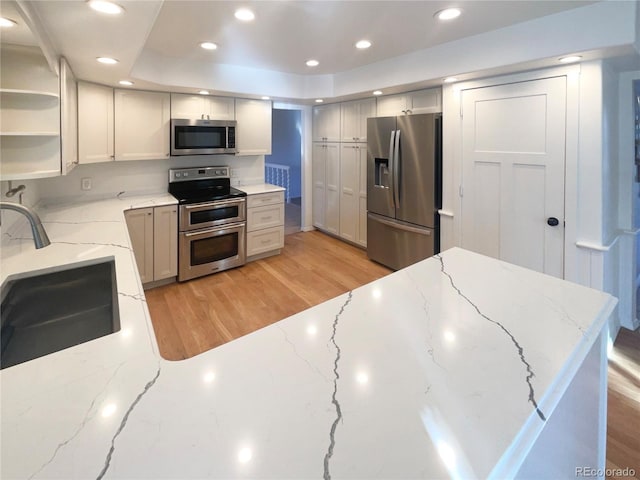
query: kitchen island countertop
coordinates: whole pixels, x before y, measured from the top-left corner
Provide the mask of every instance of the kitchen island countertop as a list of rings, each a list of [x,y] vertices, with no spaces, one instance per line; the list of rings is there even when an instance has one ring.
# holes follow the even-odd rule
[[[53,244],[36,252],[29,234],[12,234],[2,252],[2,280],[13,273],[106,256],[115,256],[121,324],[119,332],[3,370],[0,374],[1,398],[1,475],[2,479],[73,478],[296,478],[478,478],[514,476],[553,414],[582,364],[596,346],[616,301],[609,295],[455,248],[188,360],[170,363],[160,357],[122,212],[130,208],[176,203],[169,195],[161,194],[44,206],[38,210]]]

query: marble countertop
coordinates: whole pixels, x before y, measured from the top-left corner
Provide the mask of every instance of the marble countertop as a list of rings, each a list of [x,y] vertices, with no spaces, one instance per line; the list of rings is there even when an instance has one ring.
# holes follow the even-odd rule
[[[10,273],[111,255],[115,256],[122,331],[1,371],[1,475],[2,479],[73,478],[179,479],[212,478],[487,478],[499,471],[508,477],[512,451],[529,449],[606,321],[616,301],[609,295],[458,249],[452,249],[241,338],[187,360],[172,363],[160,357],[122,214],[127,208],[174,203],[167,195],[123,199],[118,198],[75,204],[44,206],[39,211],[53,244],[35,252],[30,237],[15,236],[2,252],[2,279]]]
[[[279,186],[266,183],[261,184],[251,185],[246,185],[235,187],[245,192],[249,195],[259,194],[264,193],[269,193],[281,191],[285,191],[285,188]]]

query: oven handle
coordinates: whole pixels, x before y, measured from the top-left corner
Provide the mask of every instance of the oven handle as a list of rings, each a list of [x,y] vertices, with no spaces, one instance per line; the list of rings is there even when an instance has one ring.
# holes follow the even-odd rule
[[[237,199],[221,200],[213,202],[205,203],[199,203],[191,205],[184,205],[183,207],[187,210],[202,209],[217,208],[229,205],[236,204],[240,204],[245,203],[246,199],[242,198],[241,199]]]
[[[245,228],[245,223],[238,223],[236,224],[229,224],[218,227],[210,228],[188,232],[182,232],[180,233],[186,237],[189,237],[207,235],[214,233],[218,233],[220,236],[226,232],[230,233],[236,231],[240,231]]]

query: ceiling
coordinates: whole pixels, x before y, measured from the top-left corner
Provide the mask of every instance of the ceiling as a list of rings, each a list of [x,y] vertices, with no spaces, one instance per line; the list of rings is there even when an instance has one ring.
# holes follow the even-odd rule
[[[492,0],[430,1],[225,1],[129,0],[117,1],[126,11],[118,16],[103,15],[92,10],[81,0],[21,1],[30,12],[50,40],[53,51],[66,57],[78,78],[113,85],[122,79],[130,79],[137,62],[144,56],[155,58],[160,63],[183,65],[187,61],[215,65],[227,65],[306,76],[336,74],[464,38],[593,3],[589,1]],[[435,20],[434,13],[449,6],[461,7],[464,13],[457,19],[446,22]],[[234,18],[234,10],[246,6],[255,12],[255,20],[244,23]],[[3,43],[27,43],[25,38],[4,29],[1,39]],[[115,67],[96,63],[97,56],[112,56],[120,61]],[[4,16],[14,15],[14,2],[1,0],[0,7]],[[373,44],[368,50],[357,50],[353,44],[360,39],[368,39]],[[206,52],[198,46],[203,41],[216,42],[220,48]],[[307,59],[319,60],[319,66],[312,68],[305,65]],[[151,84],[147,81],[136,82],[137,87]],[[205,86],[194,84],[187,87],[197,88]]]

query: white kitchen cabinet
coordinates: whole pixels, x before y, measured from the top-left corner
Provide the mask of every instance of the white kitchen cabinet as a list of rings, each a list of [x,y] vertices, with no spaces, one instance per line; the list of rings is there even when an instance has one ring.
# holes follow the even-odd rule
[[[325,182],[326,176],[325,172],[326,168],[326,155],[324,149],[326,145],[322,143],[313,143],[312,160],[312,181],[313,185],[312,198],[312,222],[314,226],[320,229],[325,229],[325,205],[326,193],[325,195],[326,186]]]
[[[186,119],[234,120],[235,118],[234,97],[220,97],[204,95],[194,95],[171,93],[171,118]]]
[[[313,136],[313,141],[320,142],[335,142],[340,141],[340,103],[332,104],[313,107],[313,120],[312,124]]]
[[[339,190],[340,182],[340,143],[314,143],[313,150],[313,207],[313,218],[314,226],[331,233],[339,235],[339,228],[340,194]]]
[[[272,144],[272,102],[268,100],[241,99],[239,98],[235,100],[235,105],[237,125],[236,130],[236,143],[237,155],[258,155],[271,154]]]
[[[178,254],[178,230],[177,205],[169,205],[154,208],[153,220],[154,224],[153,228],[154,232],[153,239],[153,277],[154,281],[165,279],[177,276]]]
[[[166,93],[115,89],[114,113],[115,127],[115,161],[160,159],[169,157],[170,145],[169,139],[170,129],[169,125],[170,117],[170,95]]]
[[[340,217],[340,237],[355,243],[366,246],[366,165],[367,154],[366,145],[354,143],[350,144],[342,143],[340,157],[340,203],[339,207]]]
[[[246,250],[247,262],[272,255],[279,254],[284,245],[284,191],[247,195],[247,219],[246,223],[247,235],[247,246]]]
[[[377,117],[392,116],[396,116],[405,114],[436,113],[442,111],[442,103],[441,88],[422,90],[395,95],[378,97],[377,102]]]
[[[153,208],[144,208],[125,211],[125,217],[130,238],[139,274],[143,284],[153,281],[154,260],[153,243],[154,230],[153,217]]]
[[[60,93],[60,85],[58,76],[50,70],[48,63],[39,48],[14,45],[3,45],[0,54],[0,137],[0,175],[3,180],[14,180],[58,176],[62,173],[61,160],[60,126],[61,122]]]
[[[83,82],[78,82],[78,155],[80,164],[114,161],[114,88]]]
[[[366,143],[367,122],[367,118],[376,116],[376,99],[370,99],[360,100],[341,103],[341,142],[361,142]]]
[[[177,275],[178,238],[177,205],[162,206],[128,210],[124,213],[132,246],[141,280],[143,284],[171,278]]]

